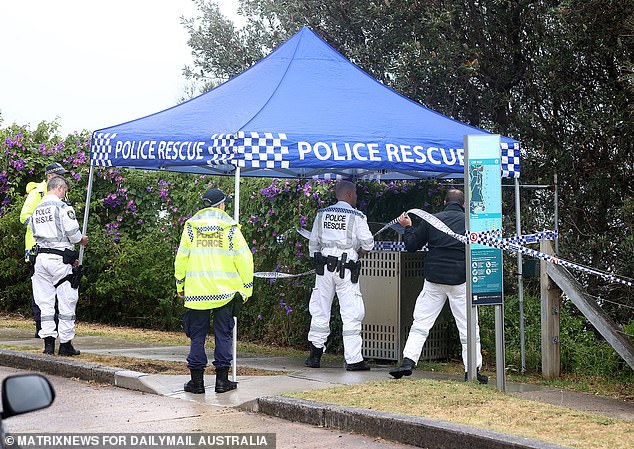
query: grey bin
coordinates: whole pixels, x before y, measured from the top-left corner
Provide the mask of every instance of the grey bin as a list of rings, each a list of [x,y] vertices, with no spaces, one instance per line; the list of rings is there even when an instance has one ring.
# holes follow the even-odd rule
[[[423,267],[424,253],[420,251],[415,253],[396,251],[372,251],[363,258],[360,280],[360,286],[365,306],[365,316],[362,327],[362,355],[367,359],[401,361],[403,349],[413,320],[412,316],[416,299],[423,286]],[[429,360],[448,359],[454,342],[449,342],[451,335],[449,325],[455,327],[447,302],[430,333],[422,351],[421,360]]]

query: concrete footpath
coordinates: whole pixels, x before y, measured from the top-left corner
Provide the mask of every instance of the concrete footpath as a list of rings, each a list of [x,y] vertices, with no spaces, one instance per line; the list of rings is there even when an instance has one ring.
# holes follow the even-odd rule
[[[205,377],[207,394],[195,395],[184,392],[183,385],[190,376],[153,374],[122,370],[84,362],[80,358],[68,358],[30,353],[18,350],[0,349],[0,365],[95,381],[135,390],[218,406],[238,408],[314,425],[365,434],[426,448],[468,448],[504,449],[531,448],[554,449],[560,446],[475,428],[434,420],[334,405],[283,397],[281,393],[296,392],[389,379],[388,367],[375,366],[368,372],[346,372],[341,362],[325,362],[320,369],[305,368],[302,358],[283,357],[238,353],[238,365],[286,373],[278,376],[238,376],[239,388],[229,393],[215,394],[213,369]],[[634,404],[592,395],[525,384],[507,383],[507,392],[529,399],[596,413],[615,418],[634,420]],[[77,336],[73,344],[84,353],[89,353],[183,362],[188,352],[188,346],[167,346],[120,339],[86,336]],[[0,328],[0,343],[14,347],[41,348],[43,343],[27,330]],[[412,377],[423,378],[451,379],[452,376],[416,370]]]

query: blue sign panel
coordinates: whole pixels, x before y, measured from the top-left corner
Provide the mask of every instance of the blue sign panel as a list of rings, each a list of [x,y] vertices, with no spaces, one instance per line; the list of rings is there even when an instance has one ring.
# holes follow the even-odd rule
[[[501,160],[499,146],[499,136],[481,136],[471,135],[466,137],[467,147],[466,173],[467,211],[467,228],[470,233],[470,241],[477,242],[477,234],[482,232],[497,233],[501,236],[502,222],[501,182],[500,171]],[[469,264],[467,277],[470,281],[473,305],[503,304],[502,250],[478,244],[472,243],[468,247],[469,255],[468,259]]]

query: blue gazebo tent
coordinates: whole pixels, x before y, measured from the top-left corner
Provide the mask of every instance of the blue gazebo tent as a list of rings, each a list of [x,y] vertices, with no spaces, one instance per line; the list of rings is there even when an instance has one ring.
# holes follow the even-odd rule
[[[92,138],[91,161],[93,166],[110,166],[217,174],[231,174],[238,165],[243,176],[296,177],[350,176],[358,178],[408,179],[430,177],[461,177],[463,173],[463,139],[466,134],[488,133],[435,112],[403,96],[372,78],[340,54],[308,28],[304,27],[286,42],[253,66],[207,93],[163,111],[129,122],[95,131]],[[502,136],[503,177],[519,177],[519,142]]]

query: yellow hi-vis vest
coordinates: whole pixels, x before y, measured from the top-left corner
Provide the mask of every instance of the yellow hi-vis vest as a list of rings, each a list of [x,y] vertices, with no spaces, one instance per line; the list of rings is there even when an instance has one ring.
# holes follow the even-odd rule
[[[47,193],[47,182],[45,181],[39,183],[31,182],[27,184],[26,191],[28,195],[22,207],[20,215],[20,222],[26,227],[25,240],[25,259],[27,262],[35,242],[31,229],[30,224],[31,217],[36,207],[38,206],[42,199]]]
[[[253,293],[253,275],[254,269],[252,253],[240,230],[240,225],[222,210],[214,207],[203,209],[186,221],[175,260],[175,275],[177,292],[184,292],[184,306],[191,309],[202,310],[219,308],[228,303],[238,292],[245,302]]]

